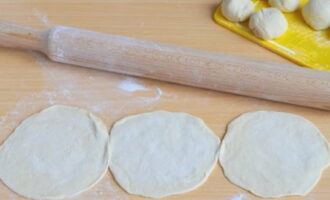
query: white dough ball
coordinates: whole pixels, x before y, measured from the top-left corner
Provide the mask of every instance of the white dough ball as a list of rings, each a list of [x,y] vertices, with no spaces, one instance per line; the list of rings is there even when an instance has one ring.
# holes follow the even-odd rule
[[[250,17],[249,26],[253,33],[258,37],[267,40],[273,39],[278,37],[282,35],[287,30],[288,26],[287,20],[286,19],[282,12],[275,8],[265,8],[260,10],[255,13]]]
[[[313,29],[318,30],[322,30],[327,28],[330,27],[330,1],[328,0],[311,0],[303,7],[302,12],[303,17],[307,24],[309,24]]]
[[[221,6],[222,15],[230,21],[235,22],[239,22],[244,21],[249,18],[251,14],[252,14],[254,9],[254,5],[251,0],[223,0]]]
[[[271,6],[279,9],[284,12],[291,12],[295,11],[299,7],[300,1],[301,0],[270,0],[268,1]]]

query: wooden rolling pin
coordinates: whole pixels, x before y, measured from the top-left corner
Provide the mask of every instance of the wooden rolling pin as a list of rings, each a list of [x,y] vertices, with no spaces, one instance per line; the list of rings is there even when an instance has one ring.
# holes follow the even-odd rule
[[[69,27],[57,26],[45,31],[36,30],[31,28],[5,22],[0,22],[0,45],[7,47],[36,50],[45,53],[51,60],[59,62],[135,76],[165,81],[214,90],[249,96],[281,102],[323,109],[330,110],[330,73],[294,66],[267,62],[262,62],[234,56],[222,54],[145,41],[131,38],[88,31]]]

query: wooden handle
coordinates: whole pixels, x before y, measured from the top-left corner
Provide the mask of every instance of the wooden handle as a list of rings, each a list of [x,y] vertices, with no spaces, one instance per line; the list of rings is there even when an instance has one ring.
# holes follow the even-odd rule
[[[43,51],[45,43],[44,39],[46,36],[45,37],[46,32],[19,25],[11,23],[0,21],[0,46],[8,47],[13,48],[27,49],[31,49],[39,51]]]
[[[12,37],[6,33],[5,40],[0,38],[0,43],[13,47],[30,48],[44,52],[54,61],[136,76],[182,84],[192,86],[254,97],[293,104],[323,109],[330,110],[330,73],[295,66],[266,62],[262,62],[234,56],[156,43],[124,37],[93,32],[61,26],[53,28],[47,32],[42,32],[20,27],[13,26],[16,32],[22,33]],[[35,40],[25,39],[26,34],[32,35]],[[14,38],[18,38],[21,44],[17,44]]]

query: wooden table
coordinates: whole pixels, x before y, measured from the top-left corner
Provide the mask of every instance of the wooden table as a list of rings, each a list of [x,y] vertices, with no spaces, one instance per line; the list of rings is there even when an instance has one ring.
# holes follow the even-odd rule
[[[289,112],[301,115],[315,123],[330,141],[329,112],[278,103],[166,83],[130,77],[50,62],[42,55],[34,52],[22,51],[0,48],[0,141],[2,142],[24,118],[52,104],[64,104],[81,107],[91,111],[103,119],[110,128],[114,121],[131,114],[161,109],[187,112],[202,118],[221,139],[224,135],[226,126],[229,121],[244,112],[259,110],[269,110]],[[288,61],[249,41],[215,24],[212,18],[212,13],[218,4],[218,0],[120,0],[1,0],[0,5],[1,9],[0,19],[27,25],[38,28],[44,28],[54,25],[65,25],[108,33],[129,36],[154,41],[243,56],[260,60],[288,63]],[[181,195],[172,196],[164,199],[207,200],[237,200],[260,199],[232,184],[225,178],[218,164],[206,183],[194,191]],[[117,185],[109,172],[99,184],[73,199],[89,199],[136,200],[144,198],[127,194]],[[330,196],[330,170],[326,170],[320,182],[308,196],[300,197],[281,198],[291,200],[328,200]],[[12,192],[4,185],[0,183],[0,199],[24,199]]]

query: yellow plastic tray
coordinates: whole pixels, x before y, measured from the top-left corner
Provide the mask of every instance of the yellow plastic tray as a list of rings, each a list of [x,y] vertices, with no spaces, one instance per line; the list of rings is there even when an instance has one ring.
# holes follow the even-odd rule
[[[248,27],[248,22],[234,23],[227,20],[222,16],[220,7],[218,7],[214,15],[214,18],[217,23],[249,39],[283,56],[300,65],[320,70],[330,71],[330,30],[316,31],[310,28],[304,21],[301,15],[301,9],[299,9],[295,12],[291,13],[284,13],[288,21],[289,27],[286,33],[277,39],[266,41],[255,37]],[[256,6],[256,10],[266,7],[269,7],[267,1],[263,0],[253,0]],[[301,0],[301,6],[305,4],[308,0]]]

